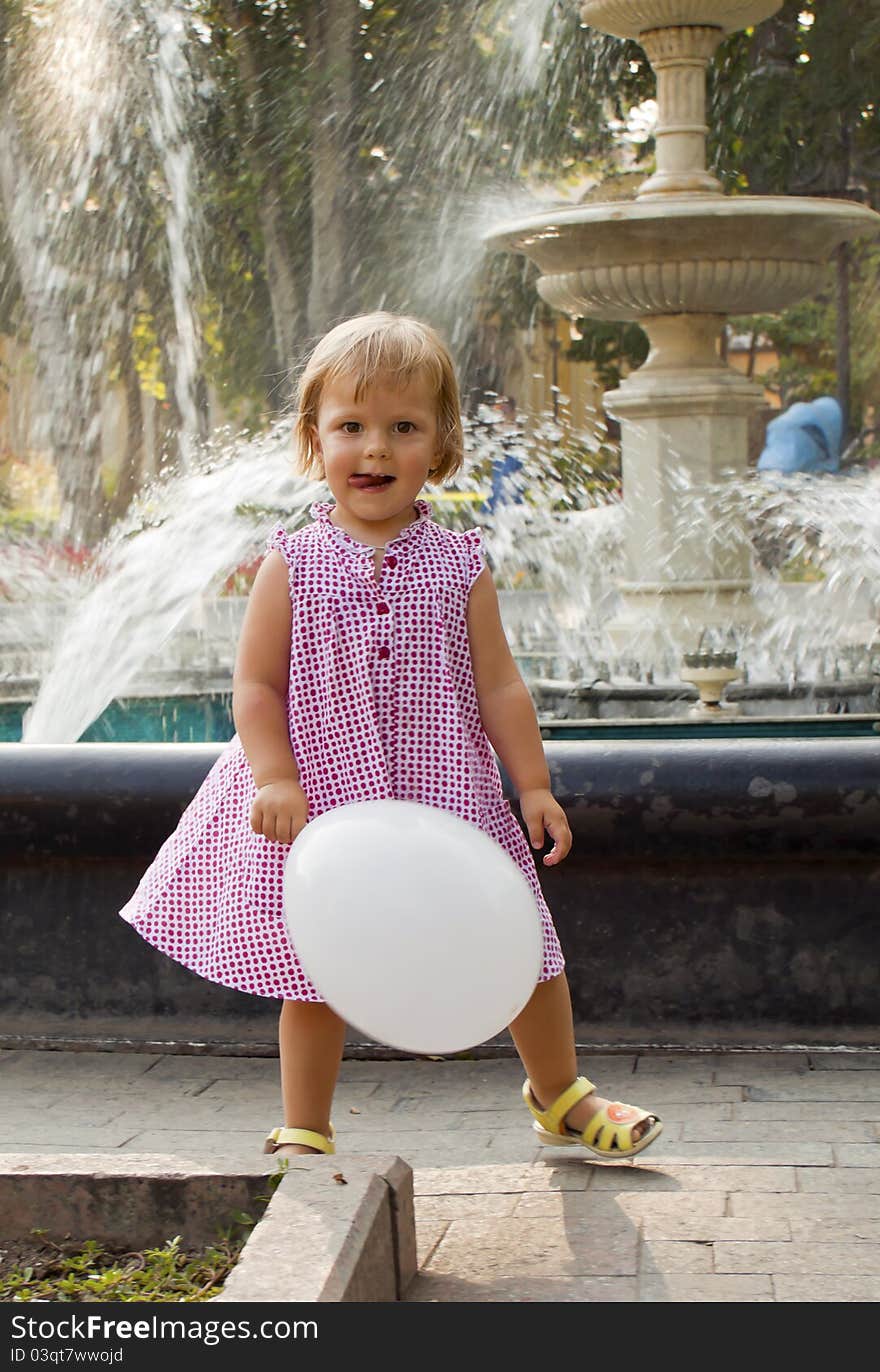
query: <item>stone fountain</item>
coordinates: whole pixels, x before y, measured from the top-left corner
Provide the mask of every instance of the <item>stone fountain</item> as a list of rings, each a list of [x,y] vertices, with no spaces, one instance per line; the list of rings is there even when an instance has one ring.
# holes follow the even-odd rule
[[[579,11],[587,24],[615,36],[639,41],[657,76],[656,168],[630,202],[594,203],[536,214],[504,225],[490,233],[491,246],[525,254],[541,269],[538,290],[548,304],[573,316],[639,321],[652,344],[647,362],[605,397],[606,407],[621,422],[625,525],[625,564],[620,610],[608,628],[613,643],[668,670],[707,628],[747,630],[760,624],[761,612],[752,595],[750,546],[741,523],[719,499],[726,481],[747,474],[747,421],[763,401],[763,389],[731,369],[720,357],[718,341],[726,315],[781,310],[808,293],[834,249],[843,242],[880,231],[880,215],[853,201],[785,196],[727,196],[706,166],[706,68],[723,36],[765,19],[780,8],[780,0],[584,0]]]

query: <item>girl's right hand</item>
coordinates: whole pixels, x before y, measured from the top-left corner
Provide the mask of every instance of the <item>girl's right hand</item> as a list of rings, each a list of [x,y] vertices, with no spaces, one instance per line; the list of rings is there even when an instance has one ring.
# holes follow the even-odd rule
[[[268,839],[284,843],[291,843],[305,826],[308,818],[308,800],[301,786],[296,782],[286,779],[265,784],[259,788],[252,806],[250,820],[252,829]]]

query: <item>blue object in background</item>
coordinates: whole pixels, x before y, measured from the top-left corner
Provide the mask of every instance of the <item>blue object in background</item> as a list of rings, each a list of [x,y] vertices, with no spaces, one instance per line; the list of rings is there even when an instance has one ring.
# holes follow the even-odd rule
[[[500,458],[493,458],[491,478],[491,494],[486,503],[487,510],[492,513],[498,505],[522,503],[522,497],[516,477],[523,465],[515,450],[507,447]]]
[[[842,437],[843,421],[841,408],[835,397],[823,396],[811,402],[797,402],[771,421],[767,427],[765,445],[757,464],[759,471],[823,473],[838,472],[840,468],[840,446]]]

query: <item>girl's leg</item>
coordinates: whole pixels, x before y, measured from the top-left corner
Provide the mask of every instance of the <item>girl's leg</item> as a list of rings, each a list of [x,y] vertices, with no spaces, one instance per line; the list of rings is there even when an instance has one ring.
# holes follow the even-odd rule
[[[281,1083],[285,1127],[311,1129],[327,1136],[329,1130],[331,1106],[344,1045],[345,1023],[325,1003],[283,1001],[279,1024],[279,1042]],[[276,1150],[276,1156],[317,1152],[307,1146],[287,1144]]]
[[[570,995],[566,976],[562,974],[539,984],[525,1008],[509,1027],[534,1095],[542,1108],[546,1109],[578,1076]],[[594,1092],[581,1100],[566,1114],[566,1124],[581,1132],[594,1113],[609,1102]],[[637,1141],[650,1125],[650,1121],[643,1121],[633,1129],[633,1139]]]

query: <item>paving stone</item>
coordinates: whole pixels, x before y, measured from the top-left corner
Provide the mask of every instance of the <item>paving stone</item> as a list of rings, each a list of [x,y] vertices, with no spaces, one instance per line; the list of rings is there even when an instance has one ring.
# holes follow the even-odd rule
[[[685,1142],[664,1144],[662,1136],[651,1150],[652,1163],[655,1158],[661,1159],[663,1165],[739,1165],[751,1163],[767,1165],[814,1166],[830,1166],[835,1162],[833,1148],[827,1144],[797,1139],[790,1141],[733,1140],[729,1142]]]
[[[673,1123],[683,1126],[688,1123],[707,1122],[711,1121],[718,1122],[729,1121],[737,1117],[735,1112],[743,1106],[741,1101],[713,1102],[695,1101],[684,1104],[672,1104],[672,1114],[668,1112],[663,1114],[664,1130],[664,1138]]]
[[[699,1085],[682,1076],[680,1080],[635,1079],[617,1094],[618,1098],[646,1109],[655,1108],[662,1112],[672,1106],[695,1104],[712,1104],[740,1102],[744,1097],[744,1088],[736,1085]]]
[[[500,1216],[513,1214],[527,1198],[512,1194],[417,1196],[415,1207],[417,1219],[432,1220],[447,1222],[456,1219],[474,1216]]]
[[[837,1165],[842,1167],[867,1168],[880,1165],[880,1145],[876,1140],[870,1144],[846,1143],[836,1144],[833,1149],[834,1159]]]
[[[874,1276],[833,1276],[824,1275],[818,1278],[798,1276],[777,1275],[772,1280],[776,1300],[780,1302],[877,1302],[880,1298],[880,1279]]]
[[[96,1100],[90,1103],[79,1098],[74,1106],[66,1108],[61,1117],[48,1110],[34,1106],[28,1097],[27,1101],[20,1101],[7,1105],[0,1115],[0,1142],[5,1142],[10,1135],[21,1137],[39,1137],[48,1132],[58,1136],[60,1121],[63,1132],[75,1129],[108,1127],[128,1108],[124,1102],[113,1106],[108,1101]]]
[[[151,1069],[150,1075],[154,1075],[154,1080],[179,1081],[238,1079],[248,1081],[273,1081],[277,1083],[279,1079],[279,1062],[274,1058],[221,1057],[212,1055],[196,1056],[170,1054],[159,1059]]]
[[[376,1093],[376,1099],[393,1105],[394,1113],[417,1113],[427,1109],[454,1109],[461,1112],[478,1111],[502,1112],[529,1119],[528,1112],[523,1102],[519,1085],[515,1083],[509,1087],[451,1090],[447,1088],[422,1091],[397,1087],[392,1091],[385,1091],[381,1086]]]
[[[118,1100],[95,1102],[96,1109],[112,1109],[112,1117],[119,1122],[127,1121],[131,1127],[129,1133],[142,1129],[160,1130],[167,1127],[173,1131],[182,1128],[218,1132],[228,1129],[253,1129],[262,1116],[266,1124],[264,1135],[277,1120],[278,1109],[267,1107],[262,1112],[257,1101],[249,1111],[243,1106],[225,1108],[219,1103],[205,1104],[198,1098],[190,1098],[183,1101],[125,1103]]]
[[[42,1111],[64,1109],[69,1105],[77,1105],[81,1099],[81,1092],[71,1093],[66,1085],[60,1081],[55,1085],[38,1086],[28,1083],[25,1091],[20,1084],[11,1089],[0,1084],[0,1119],[8,1119],[17,1108],[26,1103],[28,1108]]]
[[[633,1220],[646,1220],[650,1218],[670,1216],[706,1221],[726,1214],[727,1196],[721,1192],[692,1192],[654,1191],[650,1193],[634,1191],[614,1195],[615,1202]]]
[[[717,1216],[699,1217],[670,1214],[643,1217],[642,1234],[645,1241],[690,1241],[703,1244],[713,1244],[722,1240],[735,1241],[789,1241],[792,1237],[792,1229],[786,1219],[779,1217],[760,1216],[746,1217]]]
[[[420,1167],[414,1170],[414,1195],[517,1194],[558,1190],[584,1190],[592,1183],[593,1168],[560,1169],[539,1165],[486,1165],[470,1167]]]
[[[635,1054],[606,1054],[598,1053],[579,1054],[577,1059],[578,1073],[593,1081],[610,1076],[621,1078],[634,1073],[645,1059]]]
[[[615,1197],[589,1190],[548,1193],[536,1193],[526,1196],[502,1198],[516,1203],[512,1213],[517,1220],[527,1220],[542,1223],[561,1232],[582,1228],[595,1228],[600,1225],[605,1233],[611,1231],[626,1233],[638,1228],[639,1220],[628,1214]],[[475,1209],[473,1216],[483,1213]]]
[[[666,1242],[643,1242],[640,1253],[640,1272],[647,1273],[685,1272],[690,1273],[709,1273],[713,1271],[713,1249],[710,1243],[680,1241]]]
[[[837,1143],[865,1143],[874,1139],[876,1147],[876,1126],[865,1122],[835,1119],[823,1121],[821,1129],[810,1127],[815,1122],[793,1121],[768,1121],[766,1131],[762,1127],[762,1121],[704,1122],[689,1122],[683,1126],[683,1139],[686,1143],[719,1141],[732,1142],[751,1142],[764,1138],[775,1147],[788,1142],[809,1142],[819,1139],[822,1145]]]
[[[880,1100],[873,1102],[857,1102],[847,1101],[844,1109],[837,1103],[831,1105],[826,1101],[750,1101],[731,1104],[733,1119],[739,1121],[753,1121],[760,1124],[776,1121],[789,1121],[826,1122],[839,1121],[844,1113],[847,1121],[866,1122],[880,1122]]]
[[[455,1113],[464,1128],[480,1127],[481,1121],[486,1120],[495,1123],[504,1123],[508,1127],[515,1127],[519,1122],[527,1126],[531,1118],[521,1099],[507,1098],[500,1102],[487,1104],[485,1100],[463,1102],[457,1097],[451,1098],[434,1094],[415,1096],[401,1096],[394,1100],[378,1098],[370,1102],[375,1110],[382,1110],[390,1121],[409,1119],[416,1121],[435,1112]]]
[[[655,1192],[651,1194],[632,1192],[613,1194],[613,1203],[634,1222],[648,1216],[674,1215],[709,1222],[712,1217],[722,1217],[725,1211],[726,1197],[723,1193],[691,1194],[680,1192]],[[515,1213],[524,1217],[561,1216],[571,1207],[573,1196],[585,1214],[589,1213],[591,1204],[601,1195],[603,1199],[610,1195],[589,1189],[585,1192],[556,1192],[532,1193],[519,1197]]]
[[[263,1078],[256,1082],[243,1079],[218,1078],[198,1089],[199,1098],[224,1103],[250,1102],[256,1096],[260,1098],[274,1097],[280,1100],[280,1079],[270,1080]],[[338,1084],[333,1103],[335,1113],[351,1104],[360,1105],[369,1101],[378,1089],[378,1081],[363,1081]]]
[[[147,1078],[152,1070],[165,1059],[144,1054],[120,1053],[57,1053],[47,1052],[34,1052],[31,1060],[26,1056],[5,1068],[2,1078],[7,1090],[17,1081],[37,1082],[42,1088],[60,1081],[69,1087],[73,1082],[91,1085],[114,1082],[134,1083]]]
[[[780,1195],[738,1193],[729,1196],[729,1212],[735,1216],[781,1215],[791,1221],[792,1229],[799,1218],[808,1221],[880,1220],[880,1194],[818,1194],[787,1193]]]
[[[784,1054],[761,1053],[755,1054],[730,1055],[718,1060],[712,1081],[717,1085],[732,1084],[745,1085],[758,1080],[763,1084],[767,1079],[786,1078],[795,1079],[810,1072],[810,1062],[807,1054]]]
[[[591,1169],[593,1173],[592,1186],[598,1189],[624,1190],[709,1191],[795,1192],[796,1171],[791,1167],[747,1166],[715,1167],[681,1166],[666,1163],[656,1169],[648,1165],[634,1166],[617,1166],[596,1164]],[[807,1175],[810,1169],[800,1169]]]
[[[96,1153],[96,1149],[63,1144],[56,1145],[52,1143],[20,1143],[0,1144],[0,1155],[21,1153],[34,1154],[75,1154],[82,1153],[91,1156]],[[111,1156],[117,1150],[108,1150]]]
[[[865,1167],[851,1168],[833,1167],[835,1168],[796,1168],[797,1190],[803,1192],[863,1192],[869,1194],[880,1194],[880,1167],[869,1168]],[[736,1190],[745,1190],[743,1186]]]
[[[692,1067],[690,1073],[678,1067],[659,1068],[652,1063],[640,1069],[630,1078],[620,1081],[620,1085],[628,1092],[638,1092],[641,1097],[653,1091],[668,1091],[672,1092],[681,1087],[688,1089],[700,1088],[704,1096],[712,1090],[714,1073],[710,1064],[699,1064]]]
[[[763,1242],[747,1242],[737,1243],[721,1242],[714,1246],[716,1272],[780,1274],[853,1275],[880,1274],[880,1244],[861,1243],[856,1245],[827,1243],[810,1244]]]
[[[124,1151],[143,1153],[159,1152],[164,1153],[179,1153],[188,1157],[197,1156],[203,1152],[212,1156],[260,1155],[266,1131],[250,1129],[234,1131],[171,1129],[162,1131],[146,1129],[133,1132],[120,1146]]]
[[[123,1116],[119,1121],[112,1121],[103,1127],[90,1124],[74,1124],[63,1121],[44,1119],[38,1138],[59,1145],[60,1151],[98,1151],[111,1150],[123,1147],[135,1131]],[[4,1123],[0,1128],[0,1144],[5,1152],[16,1151],[34,1139],[35,1133],[33,1127],[16,1129],[13,1125],[9,1127]],[[157,1151],[168,1151],[158,1146]]]
[[[151,1081],[151,1074],[130,1081],[110,1079],[105,1081],[79,1081],[75,1078],[63,1082],[64,1092],[61,1100],[65,1107],[81,1100],[86,1092],[90,1099],[121,1099],[129,1101],[149,1101],[158,1103],[181,1102],[198,1098],[203,1092],[203,1083],[197,1080]],[[266,1084],[261,1087],[250,1087],[269,1093],[273,1088]],[[278,1092],[277,1085],[274,1089],[276,1096]]]
[[[643,1302],[675,1302],[680,1303],[703,1302],[765,1303],[774,1301],[771,1279],[763,1276],[695,1275],[665,1274],[644,1274],[640,1277],[638,1301]]]
[[[710,1077],[712,1072],[724,1061],[722,1056],[713,1052],[696,1054],[668,1053],[639,1054],[636,1065],[637,1075],[683,1074],[695,1079],[699,1077]]]
[[[520,1147],[510,1150],[498,1149],[491,1151],[482,1150],[471,1153],[465,1149],[456,1150],[456,1159],[463,1167],[485,1165],[503,1166],[512,1165],[529,1165],[538,1162],[539,1149],[525,1151]],[[413,1168],[428,1169],[444,1168],[449,1162],[449,1149],[432,1145],[429,1135],[422,1139],[413,1134],[413,1142],[405,1144],[405,1151],[400,1153]],[[375,1144],[371,1150],[361,1148],[355,1151],[375,1151]]]
[[[420,1268],[424,1266],[445,1234],[450,1221],[444,1220],[421,1218],[416,1214],[415,1222],[417,1263]]]
[[[456,1129],[422,1131],[396,1128],[389,1119],[387,1127],[382,1133],[382,1147],[388,1151],[400,1153],[403,1148],[430,1144],[435,1150],[443,1150],[448,1159],[466,1155],[490,1163],[492,1159],[489,1152],[493,1137],[492,1131],[463,1131]],[[362,1128],[356,1115],[337,1122],[333,1112],[340,1143],[344,1137],[346,1149],[350,1151],[376,1151],[377,1140],[375,1128]],[[525,1129],[519,1138],[521,1156],[534,1150],[534,1143]]]
[[[864,1242],[880,1245],[880,1216],[866,1217],[836,1218],[828,1215],[820,1218],[813,1217],[793,1216],[789,1218],[792,1238],[798,1242],[821,1243],[860,1243]],[[761,1234],[754,1237],[773,1238],[770,1234]]]
[[[418,1275],[404,1298],[411,1302],[462,1303],[591,1303],[634,1302],[637,1298],[637,1282],[635,1277],[588,1277],[550,1278],[536,1275],[509,1277],[494,1276],[490,1283],[477,1280],[464,1281],[459,1278],[437,1274],[429,1270]]]
[[[336,1098],[334,1101],[332,1115],[337,1134],[350,1137],[354,1131],[360,1136],[379,1132],[390,1139],[406,1136],[441,1137],[445,1140],[453,1136],[457,1143],[449,1145],[451,1150],[465,1143],[469,1137],[481,1139],[483,1147],[493,1137],[497,1128],[495,1116],[480,1120],[479,1124],[469,1124],[467,1117],[451,1110],[416,1113],[410,1116],[392,1113],[367,1103],[355,1106],[355,1114]],[[521,1138],[525,1135],[529,1144],[527,1127],[518,1130]]]
[[[745,1087],[745,1099],[753,1101],[788,1101],[871,1102],[880,1101],[880,1073],[864,1071],[857,1073],[836,1073],[830,1072],[805,1074],[802,1082],[776,1082]]]
[[[818,1053],[810,1054],[810,1063],[813,1070],[820,1071],[880,1071],[880,1052],[866,1052]]]
[[[636,1271],[638,1236],[636,1227],[621,1217],[611,1220],[599,1218],[587,1224],[549,1224],[543,1220],[519,1219],[515,1216],[454,1220],[433,1255],[427,1270],[466,1279],[525,1276],[634,1275]]]

